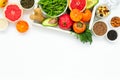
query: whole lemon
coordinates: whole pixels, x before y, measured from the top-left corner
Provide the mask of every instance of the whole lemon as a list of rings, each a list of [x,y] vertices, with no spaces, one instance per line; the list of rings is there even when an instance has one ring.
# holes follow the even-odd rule
[[[0,0],[0,8],[1,8],[5,7],[8,2],[8,0]]]

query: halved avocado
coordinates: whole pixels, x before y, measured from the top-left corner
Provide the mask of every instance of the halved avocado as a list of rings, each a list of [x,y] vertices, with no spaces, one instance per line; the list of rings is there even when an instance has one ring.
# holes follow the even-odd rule
[[[54,27],[58,25],[58,19],[56,18],[48,18],[46,19],[42,22],[43,27],[44,26],[49,26]]]
[[[87,5],[86,9],[90,9],[94,7],[99,1],[100,0],[87,0]]]

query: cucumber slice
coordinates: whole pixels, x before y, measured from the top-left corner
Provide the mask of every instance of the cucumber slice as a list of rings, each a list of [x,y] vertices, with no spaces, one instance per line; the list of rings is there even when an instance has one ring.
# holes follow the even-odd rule
[[[86,9],[90,9],[94,7],[92,6],[94,6],[100,1],[98,0],[87,0],[87,5]]]

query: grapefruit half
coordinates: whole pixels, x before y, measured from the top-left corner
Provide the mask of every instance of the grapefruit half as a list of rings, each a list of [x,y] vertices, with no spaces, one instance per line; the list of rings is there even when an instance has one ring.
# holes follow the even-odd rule
[[[75,9],[79,9],[80,11],[84,11],[86,7],[87,3],[87,1],[85,0],[68,0],[69,5],[68,3],[70,10]]]
[[[20,6],[16,4],[10,4],[6,6],[4,13],[6,19],[11,22],[15,22],[21,18],[22,14],[22,10]]]

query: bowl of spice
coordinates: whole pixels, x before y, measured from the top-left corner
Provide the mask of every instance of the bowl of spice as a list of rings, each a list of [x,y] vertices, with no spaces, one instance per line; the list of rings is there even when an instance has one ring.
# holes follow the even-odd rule
[[[22,9],[28,10],[33,8],[35,3],[35,0],[20,0],[20,5],[24,8]]]
[[[104,4],[100,5],[99,5],[96,11],[96,13],[97,17],[102,18],[108,17],[110,14],[110,7],[109,9],[108,5]]]
[[[110,24],[112,27],[113,28],[119,28],[120,26],[120,17],[116,16],[112,17],[110,20]]]
[[[98,21],[94,23],[92,30],[95,36],[99,37],[104,36],[107,32],[108,28],[106,23],[103,21]]]
[[[65,13],[68,7],[68,0],[39,0],[38,4],[41,9],[43,14],[48,17],[54,17],[55,18],[60,16]]]
[[[118,32],[116,30],[112,29],[108,31],[106,37],[109,42],[116,42],[118,37]]]

